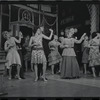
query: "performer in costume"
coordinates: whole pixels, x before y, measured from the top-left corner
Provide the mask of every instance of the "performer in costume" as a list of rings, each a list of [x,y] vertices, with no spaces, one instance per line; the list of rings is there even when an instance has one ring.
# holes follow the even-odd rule
[[[23,56],[25,51],[23,50],[23,46],[24,40],[23,35],[22,33],[22,38],[20,43],[16,43],[17,49],[20,56],[22,66],[20,70],[20,77],[23,79],[25,79],[24,70],[25,72],[24,67],[24,56]],[[15,39],[19,39],[19,35],[15,37],[17,38]]]
[[[84,69],[84,74],[88,73],[87,72],[87,65],[89,62],[88,58],[89,54],[89,50],[88,46],[89,42],[88,36],[86,35],[84,40],[82,44],[82,53],[83,51],[82,57],[82,61]]]
[[[93,32],[91,37],[93,38],[89,41],[89,43],[88,47],[90,48],[89,55],[89,65],[92,69],[93,77],[99,76],[100,66],[100,53],[99,49],[100,43],[100,33],[96,32]],[[96,69],[97,69],[97,70],[96,71]]]
[[[6,52],[7,50],[7,55],[6,59],[7,61],[6,65],[9,70],[9,79],[11,79],[12,78],[11,73],[12,65],[16,64],[17,66],[17,75],[18,79],[22,79],[20,78],[20,74],[21,62],[20,57],[17,51],[16,44],[15,42],[20,43],[21,41],[22,36],[21,35],[21,31],[19,34],[19,39],[17,40],[14,36],[13,38],[10,34],[12,33],[5,31],[4,30],[3,35],[7,40],[5,43],[4,48]]]
[[[70,78],[68,79],[73,78],[79,78],[80,76],[80,72],[79,74],[80,69],[79,71],[79,66],[77,61],[76,56],[74,49],[74,43],[81,43],[83,41],[84,37],[86,34],[87,33],[83,34],[83,35],[80,40],[76,40],[75,38],[72,38],[75,31],[74,28],[72,28],[68,31],[70,32],[66,34],[65,32],[66,38],[64,38],[63,42],[61,47],[64,48],[62,55],[63,58],[62,59],[61,74],[61,78]]]
[[[53,30],[52,29],[48,29],[52,32],[51,33],[49,37],[45,36],[42,32],[44,31],[44,27],[42,26],[39,28],[38,28],[34,37],[31,37],[29,44],[29,46],[32,46],[30,47],[34,46],[33,50],[32,51],[32,56],[31,61],[33,62],[30,62],[34,64],[35,74],[35,81],[39,80],[38,79],[38,72],[37,65],[39,64],[43,64],[43,75],[42,76],[44,81],[47,81],[45,77],[46,68],[47,62],[44,52],[43,48],[42,41],[43,38],[49,40],[51,39],[53,34]]]
[[[54,35],[54,39],[50,42],[49,43],[49,47],[51,51],[51,52],[48,57],[49,65],[50,67],[51,65],[52,73],[53,75],[54,73],[54,68],[55,64],[60,63],[60,70],[61,68],[61,64],[62,58],[58,51],[58,46],[60,46],[60,42],[59,44],[57,35]],[[60,72],[60,71],[59,70],[59,72]]]
[[[25,43],[23,45],[24,49],[25,47],[26,53],[24,56],[25,65],[25,69],[27,72],[28,68],[28,62],[31,61],[31,47],[30,49],[29,44],[30,38],[28,34],[25,39]]]

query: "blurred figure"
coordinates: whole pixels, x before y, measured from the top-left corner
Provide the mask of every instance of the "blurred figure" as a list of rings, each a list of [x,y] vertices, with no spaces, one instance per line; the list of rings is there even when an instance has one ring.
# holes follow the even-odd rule
[[[85,33],[83,34],[80,40],[75,40],[77,39],[73,38],[73,34],[75,33],[74,28],[72,28],[69,30],[70,31],[65,33],[66,37],[66,39],[65,37],[61,46],[63,48],[64,48],[62,55],[63,58],[62,59],[61,74],[61,78],[69,78],[67,79],[74,78],[79,78],[80,76],[80,71],[79,73],[80,69],[79,71],[79,65],[77,61],[76,56],[74,49],[74,43],[80,43],[84,40],[84,36],[87,35]]]
[[[91,37],[93,38],[89,41],[89,43],[88,47],[90,48],[89,55],[89,65],[92,69],[93,77],[99,76],[100,66],[100,53],[99,49],[100,43],[100,33],[96,32],[93,32]]]
[[[29,44],[30,38],[28,34],[25,39],[25,43],[23,44],[23,48],[24,46],[26,50],[26,54],[24,55],[25,67],[26,72],[28,69],[28,62],[31,61],[31,47],[30,49]]]
[[[51,39],[53,34],[53,30],[49,29],[51,33],[49,37],[45,36],[42,32],[44,31],[44,27],[42,26],[39,28],[38,28],[34,37],[31,37],[29,44],[30,47],[34,47],[32,51],[32,56],[31,60],[34,65],[35,75],[35,81],[39,80],[38,79],[38,66],[39,64],[43,64],[43,75],[42,76],[44,81],[47,81],[45,77],[46,68],[47,64],[47,62],[44,52],[43,48],[42,41],[43,38],[49,40]]]
[[[21,37],[22,39],[21,31],[19,34],[19,39],[15,39],[17,38],[11,36],[11,33],[12,31],[9,32],[5,31],[2,33],[5,39],[6,37],[7,41],[5,43],[4,48],[6,52],[7,50],[7,58],[6,56],[7,61],[6,65],[9,70],[9,79],[13,78],[12,77],[11,73],[12,69],[12,66],[16,64],[17,66],[17,78],[20,79],[22,78],[20,78],[20,74],[21,62],[20,57],[17,51],[16,44],[16,43],[20,43],[21,41]]]
[[[58,51],[58,46],[60,46],[60,43],[58,41],[58,36],[56,35],[54,35],[54,37],[52,41],[50,42],[49,43],[49,47],[51,51],[51,52],[48,57],[49,66],[51,66],[52,72],[53,75],[54,73],[54,68],[55,64],[60,63],[60,67],[59,71],[60,73],[61,65],[62,58]]]
[[[22,66],[20,70],[20,77],[23,79],[25,79],[24,72],[24,56],[23,56],[25,51],[23,50],[23,46],[24,40],[23,35],[22,33],[22,38],[20,43],[16,43],[17,49],[21,59],[21,62]],[[19,39],[19,35],[15,37],[17,38],[15,39]]]
[[[84,69],[84,74],[87,74],[87,65],[89,62],[88,58],[89,54],[89,47],[88,49],[89,39],[87,35],[86,35],[82,44],[82,54],[83,52],[82,57],[82,61]]]

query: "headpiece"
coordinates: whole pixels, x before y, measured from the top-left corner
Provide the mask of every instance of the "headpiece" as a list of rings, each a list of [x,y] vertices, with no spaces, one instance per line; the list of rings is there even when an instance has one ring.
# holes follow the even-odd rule
[[[6,38],[8,33],[7,31],[3,31],[2,34],[4,38]]]

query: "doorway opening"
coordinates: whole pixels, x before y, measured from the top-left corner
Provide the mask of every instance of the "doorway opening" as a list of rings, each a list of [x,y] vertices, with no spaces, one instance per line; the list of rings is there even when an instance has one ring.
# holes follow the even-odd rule
[[[25,26],[20,26],[20,30],[23,34],[23,35],[25,38],[28,34],[31,38],[32,34],[32,28]]]
[[[31,64],[30,61],[31,63],[31,51],[29,48],[27,51],[27,49],[29,45],[29,41],[31,36],[32,36],[32,28],[31,28],[27,26],[20,26],[20,30],[22,33],[24,38],[23,38],[21,43],[22,47],[22,52],[24,56],[22,57],[24,57],[23,62],[23,64],[25,71],[29,71],[27,70],[32,68],[30,68]],[[28,40],[25,38],[29,38]],[[28,36],[30,37],[27,37]],[[23,47],[23,45],[24,45],[24,46]]]

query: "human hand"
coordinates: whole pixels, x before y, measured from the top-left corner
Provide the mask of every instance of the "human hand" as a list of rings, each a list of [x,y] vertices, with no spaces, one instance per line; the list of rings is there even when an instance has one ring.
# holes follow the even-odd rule
[[[53,32],[52,28],[51,30],[50,28],[49,31]]]
[[[22,38],[23,38],[23,35],[21,31],[19,33],[19,37]]]

